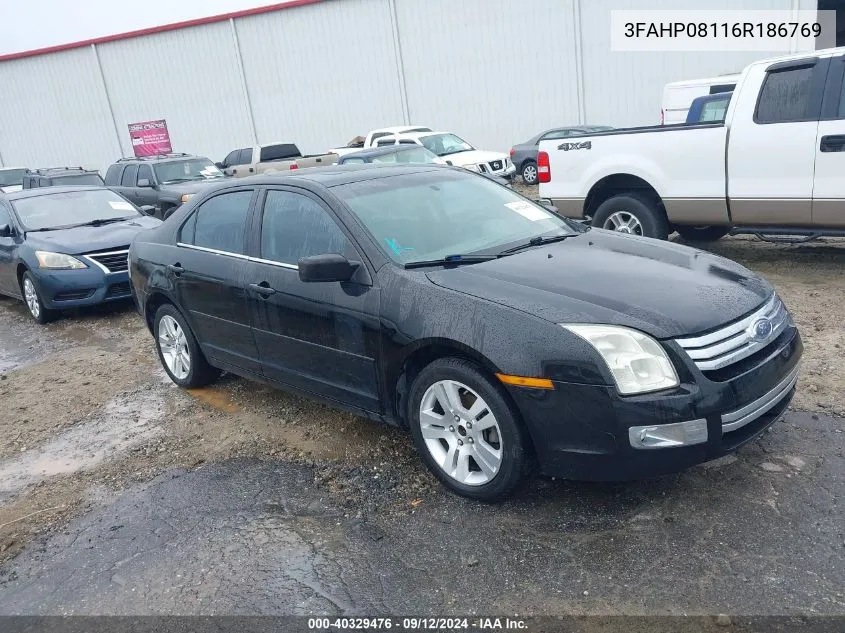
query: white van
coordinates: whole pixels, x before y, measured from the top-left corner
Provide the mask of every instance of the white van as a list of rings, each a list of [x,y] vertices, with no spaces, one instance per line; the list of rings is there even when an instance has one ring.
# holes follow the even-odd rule
[[[687,113],[693,100],[698,97],[706,95],[733,91],[736,84],[741,74],[729,74],[710,78],[680,81],[669,83],[664,86],[661,111],[661,125],[677,124],[686,122]]]

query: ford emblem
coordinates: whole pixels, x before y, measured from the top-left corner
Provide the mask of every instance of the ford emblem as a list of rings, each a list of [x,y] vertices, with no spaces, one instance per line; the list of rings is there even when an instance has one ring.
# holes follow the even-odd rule
[[[759,342],[767,340],[771,335],[773,331],[773,326],[771,321],[767,318],[759,318],[752,323],[749,329],[750,336],[754,341]]]

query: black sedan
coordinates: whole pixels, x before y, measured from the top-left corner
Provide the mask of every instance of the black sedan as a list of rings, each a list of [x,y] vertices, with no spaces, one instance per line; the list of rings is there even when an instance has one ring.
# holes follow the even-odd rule
[[[138,235],[130,248],[130,273],[138,307],[155,338],[160,358],[171,379],[185,388],[210,383],[224,370],[311,396],[365,415],[407,428],[427,466],[451,489],[469,497],[494,500],[512,491],[535,458],[546,473],[573,478],[621,480],[675,471],[734,451],[776,420],[792,398],[803,346],[793,321],[768,282],[732,261],[683,246],[581,226],[561,218],[511,190],[460,168],[415,165],[326,167],[286,176],[263,176],[227,183],[199,194],[161,226]]]
[[[126,261],[129,245],[136,232],[159,225],[160,221],[147,217],[124,198],[106,188],[73,186],[29,189],[0,197],[0,293],[24,300],[32,317],[41,324],[55,317],[60,309],[84,306],[131,298]]]

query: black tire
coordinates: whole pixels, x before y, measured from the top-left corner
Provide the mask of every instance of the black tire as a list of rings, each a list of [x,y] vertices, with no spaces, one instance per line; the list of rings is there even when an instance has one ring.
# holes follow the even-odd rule
[[[455,358],[443,358],[435,361],[424,368],[414,380],[409,393],[409,406],[408,417],[411,432],[416,449],[429,469],[446,487],[460,495],[477,500],[492,501],[503,499],[512,493],[531,471],[532,459],[529,440],[517,413],[509,402],[501,387],[495,383],[474,363]],[[476,485],[462,483],[445,472],[430,451],[423,436],[420,418],[420,407],[424,396],[429,387],[442,380],[451,380],[459,382],[476,392],[484,401],[498,424],[500,448],[502,456],[498,470],[488,482]],[[444,416],[444,422],[452,423]],[[477,463],[472,462],[479,471]]]
[[[710,242],[719,240],[730,232],[730,227],[718,226],[701,226],[677,225],[673,227],[677,233],[686,240],[698,242]]]
[[[613,196],[602,203],[593,215],[592,226],[614,230],[611,218],[618,213],[630,215],[639,223],[640,231],[635,233],[647,237],[664,240],[668,239],[668,221],[658,201],[650,196],[636,192],[629,192]]]
[[[156,348],[161,364],[173,382],[183,388],[192,388],[205,386],[214,382],[219,378],[221,371],[208,363],[198,344],[194,335],[180,312],[171,304],[165,304],[159,307],[154,317],[154,333]],[[190,368],[185,377],[177,377],[168,366],[162,352],[160,336],[160,327],[162,320],[165,316],[170,317],[178,324],[185,336],[186,346],[190,356]]]
[[[57,311],[46,308],[41,297],[41,293],[33,276],[29,271],[25,271],[21,279],[21,290],[27,310],[32,318],[39,324],[45,324],[54,320],[59,315]],[[35,308],[31,307],[27,298],[27,288],[30,283],[34,293],[34,297],[36,301]]]
[[[522,164],[520,172],[523,182],[528,185],[535,185],[538,181],[538,175],[536,162],[531,160],[527,160]]]

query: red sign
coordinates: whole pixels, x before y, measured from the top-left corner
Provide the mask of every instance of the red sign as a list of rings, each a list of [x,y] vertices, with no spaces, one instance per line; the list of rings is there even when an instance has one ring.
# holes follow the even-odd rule
[[[172,148],[166,122],[165,120],[156,120],[130,124],[128,127],[135,157],[150,156],[171,153]]]

